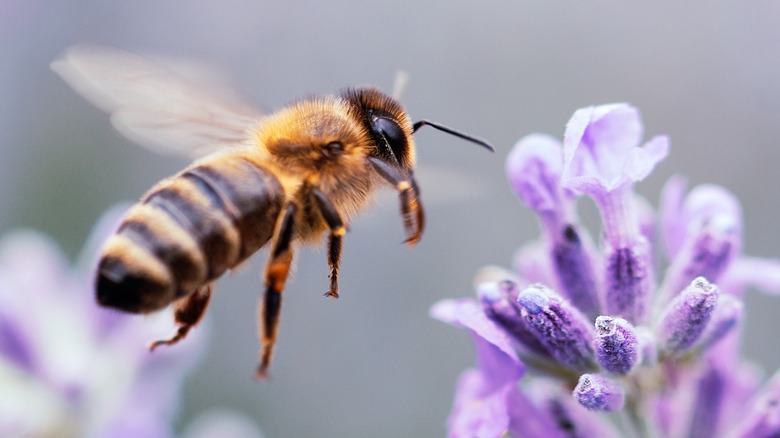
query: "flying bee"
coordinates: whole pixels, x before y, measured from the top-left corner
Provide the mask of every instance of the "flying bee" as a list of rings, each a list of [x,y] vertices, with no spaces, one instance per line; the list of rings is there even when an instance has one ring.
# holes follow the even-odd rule
[[[158,151],[181,153],[202,157],[181,172],[158,183],[130,208],[115,234],[106,243],[95,275],[97,303],[131,313],[149,313],[173,304],[177,331],[172,337],[152,343],[150,348],[178,343],[199,322],[209,302],[216,280],[268,244],[271,250],[265,270],[265,292],[258,311],[261,348],[257,377],[266,376],[277,336],[282,294],[297,244],[320,244],[327,234],[327,257],[330,270],[328,297],[339,297],[338,281],[344,234],[351,219],[360,212],[378,187],[389,184],[399,195],[406,244],[413,245],[421,239],[425,220],[418,187],[414,177],[415,151],[413,133],[427,125],[492,150],[491,144],[425,119],[414,123],[398,101],[374,88],[349,88],[337,95],[307,98],[264,116],[211,84],[212,94],[161,64],[142,56],[101,46],[75,46],[52,63],[52,69],[85,98],[112,114],[114,126],[129,138]]]

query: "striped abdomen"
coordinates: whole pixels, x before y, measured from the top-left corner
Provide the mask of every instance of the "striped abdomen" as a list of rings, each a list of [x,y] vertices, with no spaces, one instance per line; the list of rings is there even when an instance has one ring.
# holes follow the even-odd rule
[[[189,295],[197,289],[220,276],[228,269],[236,266],[262,247],[272,236],[284,199],[283,189],[274,175],[247,158],[242,152],[216,157],[196,164],[175,177],[160,184],[129,210],[118,231],[107,243],[97,273],[97,298],[100,304],[132,312],[148,312],[162,308],[179,298]]]

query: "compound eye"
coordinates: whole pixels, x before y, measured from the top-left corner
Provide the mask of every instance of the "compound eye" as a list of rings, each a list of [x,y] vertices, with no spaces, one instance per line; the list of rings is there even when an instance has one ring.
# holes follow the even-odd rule
[[[337,157],[343,153],[344,149],[343,144],[337,141],[332,141],[322,147],[322,153],[324,157],[332,159]]]
[[[394,121],[385,117],[375,117],[372,123],[372,126],[374,133],[385,140],[396,160],[400,163],[406,158],[408,146],[406,136],[401,127]]]

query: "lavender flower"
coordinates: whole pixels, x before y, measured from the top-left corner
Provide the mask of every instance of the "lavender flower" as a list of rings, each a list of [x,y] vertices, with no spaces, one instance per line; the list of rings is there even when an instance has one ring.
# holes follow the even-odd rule
[[[780,372],[777,372],[770,380],[762,391],[757,395],[756,399],[751,405],[746,416],[742,419],[733,431],[730,436],[737,438],[768,438],[780,435]]]
[[[713,313],[710,318],[710,322],[706,324],[705,329],[697,342],[696,348],[700,350],[707,350],[724,338],[740,323],[743,317],[743,305],[741,301],[731,296],[725,295],[720,295]]]
[[[519,291],[515,283],[508,281],[497,283],[489,282],[481,284],[477,291],[485,313],[488,318],[500,326],[503,330],[517,341],[519,346],[525,348],[529,352],[545,358],[550,358],[550,351],[536,335],[532,328],[522,316],[522,308],[517,300]]]
[[[658,333],[659,346],[665,352],[672,355],[678,355],[687,351],[699,338],[707,325],[714,310],[718,295],[717,286],[710,284],[704,277],[699,277],[692,282],[689,287],[672,301],[659,319]]]
[[[508,157],[506,168],[511,185],[522,201],[539,215],[544,233],[551,251],[554,270],[556,274],[557,285],[573,304],[588,316],[595,317],[601,309],[600,298],[597,291],[596,277],[592,260],[593,249],[588,236],[580,230],[574,210],[574,194],[557,184],[562,172],[562,151],[560,142],[552,137],[541,135],[529,135],[517,143]]]
[[[712,282],[717,282],[741,250],[741,210],[737,199],[723,188],[712,185],[703,185],[696,188],[684,200],[685,181],[679,178],[673,178],[666,185],[662,194],[663,213],[672,216],[664,219],[667,252],[672,260],[663,283],[660,287],[657,299],[664,301],[672,298],[696,277],[703,277]]]
[[[541,285],[532,285],[521,292],[518,296],[517,300],[522,309],[520,317],[525,323],[536,339],[557,362],[567,368],[579,371],[586,371],[595,368],[595,361],[592,347],[593,341],[593,335],[585,317],[578,309],[572,306],[564,299],[558,296],[551,290]]]
[[[589,410],[611,412],[616,411],[622,408],[625,401],[623,389],[619,383],[605,376],[597,374],[583,374],[573,392],[574,397],[578,402]]]
[[[600,316],[595,320],[595,325],[597,337],[595,343],[596,356],[599,364],[604,370],[617,374],[628,374],[639,359],[639,340],[635,330],[632,325],[622,318],[614,318],[606,316]]]
[[[100,308],[94,302],[90,274],[97,261],[97,247],[118,224],[119,212],[115,210],[105,216],[96,227],[77,268],[72,271],[54,243],[43,236],[30,231],[17,232],[0,239],[0,395],[0,436],[117,437],[173,437],[172,424],[183,379],[199,355],[203,337],[195,332],[192,340],[177,348],[151,353],[146,349],[147,342],[174,330],[172,315],[166,314],[141,318],[124,315]]]
[[[479,306],[470,300],[454,300],[439,303],[431,309],[431,315],[435,318],[467,329],[471,332],[478,350],[478,368],[465,371],[458,379],[458,390],[454,408],[448,423],[451,436],[498,436],[509,430],[513,415],[512,405],[523,397],[514,383],[524,374],[525,368],[512,347],[508,336],[483,314]]]
[[[673,177],[663,190],[658,214],[632,190],[668,153],[668,139],[661,135],[640,146],[643,130],[638,110],[625,103],[579,109],[568,123],[562,143],[547,135],[533,134],[519,141],[507,159],[507,175],[516,194],[541,218],[542,238],[519,249],[513,263],[516,272],[504,272],[494,267],[479,274],[478,299],[445,300],[432,307],[434,317],[472,331],[477,347],[477,369],[466,371],[459,380],[448,424],[450,437],[544,436],[717,437],[780,436],[779,377],[774,377],[764,390],[760,390],[760,373],[738,354],[744,293],[749,286],[780,295],[780,261],[742,256],[742,213],[738,200],[724,188],[712,185],[695,186],[688,194],[684,179]],[[604,229],[600,250],[596,248],[576,216],[576,196],[589,196],[599,208]],[[670,262],[658,286],[653,260],[662,254]],[[620,411],[618,422],[600,413]],[[665,244],[659,250],[656,239]]]
[[[638,110],[626,104],[615,104],[579,109],[568,122],[564,138],[563,161],[564,170],[560,182],[561,186],[590,196],[598,206],[604,223],[606,271],[605,301],[607,313],[623,317],[633,323],[643,322],[653,286],[650,245],[640,231],[637,209],[632,189],[634,183],[644,179],[667,154],[668,140],[662,136],[656,137],[640,148],[639,144],[643,130]]]

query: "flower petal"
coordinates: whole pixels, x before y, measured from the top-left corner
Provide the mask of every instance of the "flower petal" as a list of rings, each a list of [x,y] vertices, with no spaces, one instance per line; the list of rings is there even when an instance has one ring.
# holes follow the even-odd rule
[[[513,348],[509,336],[486,316],[479,305],[473,299],[463,298],[464,299],[443,300],[434,304],[430,310],[430,316],[441,321],[469,330],[478,339],[483,339],[504,354],[509,361],[520,370],[518,378],[522,375],[524,367]]]
[[[740,257],[734,261],[722,280],[723,288],[730,293],[740,296],[742,291],[746,288],[752,287],[771,295],[780,295],[780,260],[776,259],[755,257]]]
[[[458,379],[456,386],[456,394],[452,410],[447,421],[448,437],[453,438],[490,437],[498,437],[504,435],[508,429],[510,421],[507,406],[507,393],[512,386],[507,385],[499,390],[485,394],[483,389],[486,376],[478,370],[472,369],[463,372]]]
[[[553,137],[543,134],[531,134],[519,140],[515,145],[506,160],[506,173],[512,187],[521,200],[530,208],[541,213],[555,213],[563,209],[563,192],[558,183],[562,172],[562,147],[561,142]]]
[[[627,182],[632,182],[641,181],[651,173],[657,163],[665,159],[668,154],[669,144],[669,140],[667,136],[656,136],[645,144],[642,148],[635,148],[631,150],[624,165],[622,170]]]
[[[658,162],[665,158],[668,152],[668,140],[665,136],[656,137],[646,144],[644,148],[640,148],[639,144],[644,131],[638,109],[624,103],[584,108],[576,111],[567,125],[564,137],[564,164],[561,182],[563,187],[593,195],[606,193],[646,177]]]
[[[642,127],[638,111],[627,104],[620,103],[583,108],[577,110],[567,124],[564,136],[564,168],[561,181],[562,187],[589,192],[591,187],[607,188],[619,178],[625,161],[632,148],[638,145],[642,135]]]

